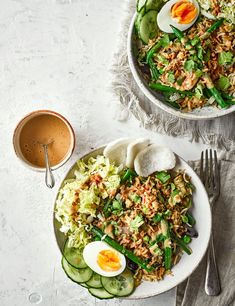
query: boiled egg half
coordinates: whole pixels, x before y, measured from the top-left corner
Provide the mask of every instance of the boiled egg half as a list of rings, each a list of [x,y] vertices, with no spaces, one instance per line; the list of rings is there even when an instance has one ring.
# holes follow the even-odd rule
[[[111,247],[106,243],[102,241],[95,241],[86,245],[83,251],[83,256],[86,263],[91,269],[102,276],[111,277],[121,274],[124,270],[126,266],[126,261],[125,256]]]
[[[183,1],[175,0],[170,0],[164,5],[158,14],[157,18],[157,22],[160,29],[164,32],[169,33],[173,33],[172,28],[169,26],[172,25],[182,31],[186,30],[194,24],[198,17],[199,13],[199,6],[196,0],[181,0]]]

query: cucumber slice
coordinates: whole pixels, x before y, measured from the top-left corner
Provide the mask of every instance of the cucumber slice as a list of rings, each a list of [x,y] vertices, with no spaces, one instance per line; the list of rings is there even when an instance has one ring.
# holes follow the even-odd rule
[[[150,10],[154,10],[159,12],[164,3],[162,0],[146,0],[145,9],[147,13]]]
[[[70,265],[64,256],[62,259],[62,266],[67,276],[73,281],[77,283],[84,283],[88,281],[92,276],[93,275],[93,271],[88,267],[83,269],[77,269]]]
[[[148,0],[137,0],[137,12],[140,12],[142,8],[144,8],[146,4],[146,1]]]
[[[64,246],[63,255],[68,262],[69,264],[78,269],[82,268],[86,268],[87,266],[87,265],[84,260],[82,253],[76,248],[71,247],[73,248],[68,247],[68,238]]]
[[[85,288],[89,288],[87,284],[85,283],[79,283],[79,285]]]
[[[148,44],[149,39],[153,39],[157,35],[158,31],[157,20],[157,16],[158,12],[154,10],[150,10],[143,16],[140,22],[139,29],[139,35],[142,41],[146,44]]]
[[[140,24],[143,17],[145,13],[145,8],[143,7],[137,15],[135,22],[135,27],[137,31],[138,35],[139,35]]]
[[[94,272],[93,273],[93,274],[89,281],[87,282],[86,283],[89,288],[91,287],[92,288],[102,288],[101,277],[100,275]]]
[[[103,288],[90,288],[87,290],[91,293],[90,294],[97,298],[102,299],[109,299],[114,297],[115,296],[109,293]]]
[[[134,288],[134,279],[132,273],[128,270],[127,269],[122,273],[114,277],[106,277],[102,276],[101,279],[102,284],[105,290],[109,292],[109,293],[120,297],[129,295],[133,292]]]

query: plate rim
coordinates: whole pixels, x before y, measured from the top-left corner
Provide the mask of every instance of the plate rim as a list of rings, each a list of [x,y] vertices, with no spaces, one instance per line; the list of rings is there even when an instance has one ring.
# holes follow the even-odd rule
[[[209,229],[208,233],[209,233],[205,248],[200,259],[197,264],[190,272],[187,276],[176,285],[169,288],[165,290],[163,289],[156,293],[144,295],[137,297],[131,295],[126,297],[120,298],[123,299],[132,300],[139,299],[150,298],[169,291],[176,287],[188,278],[197,268],[201,262],[205,255],[208,248],[209,243],[212,229],[212,214],[210,205],[208,195],[204,186],[199,176],[189,164],[180,156],[174,152],[173,152],[176,156],[176,158],[183,161],[192,170],[196,178],[199,179],[202,189],[203,189],[207,199],[207,203],[209,208],[209,217],[208,215],[209,221],[208,219],[209,225]],[[105,147],[107,145],[103,145],[96,148],[85,153],[75,161],[71,167],[69,168],[61,182],[54,199],[53,212],[52,216],[53,218],[53,222],[54,238],[56,241],[57,246],[59,249],[62,255],[63,255],[62,249],[58,241],[57,232],[61,233],[60,234],[65,236],[64,234],[57,229],[56,228],[56,223],[59,223],[58,222],[55,217],[55,212],[56,202],[58,195],[59,191],[63,185],[63,184],[67,177],[76,165],[77,161],[84,159],[96,154],[101,154],[97,152],[102,151]]]
[[[235,104],[230,107],[224,110],[219,110],[218,114],[204,115],[196,115],[192,112],[184,113],[182,111],[178,110],[178,111],[159,100],[144,83],[141,78],[136,68],[135,59],[132,50],[132,39],[134,32],[134,26],[137,13],[134,13],[128,30],[127,41],[127,51],[128,63],[133,77],[136,83],[143,94],[155,105],[170,114],[180,118],[185,119],[197,121],[204,120],[211,120],[225,116],[231,114],[235,111]]]

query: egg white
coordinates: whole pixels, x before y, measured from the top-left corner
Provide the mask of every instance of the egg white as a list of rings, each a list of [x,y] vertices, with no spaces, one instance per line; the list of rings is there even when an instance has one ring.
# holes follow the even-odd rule
[[[174,4],[180,1],[181,0],[170,0],[164,5],[160,11],[157,16],[157,23],[160,30],[167,33],[173,33],[172,29],[171,29],[170,25],[172,25],[182,31],[184,31],[191,27],[194,24],[198,17],[199,13],[199,6],[196,0],[190,0],[190,2],[194,4],[196,6],[197,10],[196,16],[195,17],[191,23],[185,24],[181,24],[177,22],[172,18],[171,13],[171,9]]]
[[[121,274],[124,270],[126,266],[126,261],[125,256],[111,247],[106,243],[102,241],[95,241],[88,244],[87,244],[83,251],[83,256],[86,263],[93,271],[103,276],[110,277],[112,277]],[[99,252],[103,251],[101,250],[111,250],[117,253],[119,257],[121,266],[119,270],[115,271],[105,271],[98,265],[97,261]]]

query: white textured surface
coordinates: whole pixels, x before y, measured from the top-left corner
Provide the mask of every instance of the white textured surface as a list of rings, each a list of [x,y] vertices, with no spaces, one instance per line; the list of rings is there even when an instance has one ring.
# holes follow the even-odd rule
[[[0,306],[23,306],[34,305],[29,302],[29,295],[35,292],[43,296],[40,305],[51,306],[119,305],[126,306],[139,305],[154,306],[171,306],[174,302],[174,291],[144,301],[131,301],[117,300],[105,302],[96,300],[88,295],[85,289],[81,288],[67,279],[60,267],[60,254],[54,238],[52,219],[53,203],[59,183],[68,169],[79,156],[91,149],[118,137],[149,137],[161,144],[169,145],[174,151],[186,159],[198,158],[202,145],[192,145],[186,140],[178,140],[149,132],[138,126],[137,121],[132,118],[127,122],[123,123],[117,120],[117,102],[109,91],[110,75],[108,71],[115,48],[122,15],[122,5],[120,0],[13,0],[1,0],[0,5],[0,85],[1,93],[0,102],[1,106],[0,117],[0,170],[1,186],[0,209]],[[16,158],[12,146],[12,134],[15,126],[22,116],[35,109],[51,109],[59,112],[69,119],[75,130],[77,141],[76,149],[70,161],[55,173],[57,184],[52,191],[45,187],[43,174],[33,172],[24,167]]]

